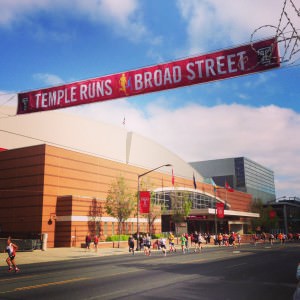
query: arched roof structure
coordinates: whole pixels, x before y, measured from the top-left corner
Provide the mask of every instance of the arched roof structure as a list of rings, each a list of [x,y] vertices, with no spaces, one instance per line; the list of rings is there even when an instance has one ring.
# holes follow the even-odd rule
[[[0,148],[10,149],[19,148],[40,144],[50,144],[69,149],[105,158],[111,160],[148,169],[151,169],[161,165],[172,164],[175,176],[191,179],[195,175],[197,181],[202,181],[203,177],[189,164],[174,153],[152,140],[134,132],[130,132],[123,128],[102,122],[98,122],[67,113],[63,111],[51,111],[13,116],[0,118]],[[15,114],[12,108],[1,107],[1,111],[11,115]],[[166,168],[165,171],[171,171]]]

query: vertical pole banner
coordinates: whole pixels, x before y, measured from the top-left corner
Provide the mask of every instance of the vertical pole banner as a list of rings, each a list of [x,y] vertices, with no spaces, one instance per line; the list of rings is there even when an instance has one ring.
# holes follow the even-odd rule
[[[104,76],[100,77],[32,91],[24,92],[18,94],[18,103],[17,114],[22,114],[56,109],[85,104],[110,100],[138,95],[165,90],[230,78],[269,70],[280,66],[280,62],[277,42],[275,38],[264,40],[253,43],[202,55],[194,56],[161,64]]]
[[[269,217],[270,219],[274,219],[276,216],[276,211],[272,210],[269,212]]]
[[[217,216],[219,218],[224,218],[224,203],[219,202],[219,203],[216,204]]]
[[[150,207],[150,192],[148,191],[141,191],[139,197],[139,204],[140,212],[141,214],[145,213],[149,213]]]

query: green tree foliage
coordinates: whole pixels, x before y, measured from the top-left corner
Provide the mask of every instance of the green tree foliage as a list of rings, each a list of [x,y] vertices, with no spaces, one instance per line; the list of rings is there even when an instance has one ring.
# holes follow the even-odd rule
[[[149,213],[147,214],[147,218],[149,230],[150,236],[152,233],[152,228],[154,224],[155,220],[159,218],[161,214],[161,210],[159,206],[159,205],[156,204],[155,199],[155,194],[152,190],[151,195],[151,200]]]
[[[124,177],[121,176],[115,180],[111,185],[109,189],[105,204],[105,209],[108,215],[112,216],[118,220],[118,233],[121,234],[122,232],[122,225],[130,216],[134,212],[136,205],[134,198],[129,189],[125,181]]]
[[[89,213],[90,218],[88,223],[89,231],[93,234],[99,235],[101,230],[99,220],[103,213],[102,212],[102,207],[100,203],[101,202],[98,202],[96,198],[93,198],[90,206]]]
[[[261,199],[255,199],[252,203],[251,210],[252,212],[259,213],[260,217],[258,218],[253,218],[252,221],[252,227],[254,231],[262,231],[269,232],[273,229],[279,228],[278,227],[278,218],[276,215],[274,218],[270,218],[270,212],[272,208],[273,207],[264,205]]]
[[[192,206],[192,202],[189,196],[189,192],[183,192],[173,191],[171,194],[171,208],[173,213],[172,216],[174,223],[180,223],[184,221],[189,214],[191,210]]]

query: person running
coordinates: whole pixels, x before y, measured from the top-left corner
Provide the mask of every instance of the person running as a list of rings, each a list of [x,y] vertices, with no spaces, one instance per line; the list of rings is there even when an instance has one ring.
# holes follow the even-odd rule
[[[85,240],[86,246],[86,250],[90,250],[90,246],[92,239],[91,240],[91,235],[89,234],[87,234]]]
[[[275,238],[273,234],[271,233],[269,237],[270,246],[271,245],[273,245],[274,241]]]
[[[217,239],[219,247],[222,245],[223,241],[223,236],[220,232],[217,237]]]
[[[252,237],[253,239],[254,246],[256,246],[257,245],[258,237],[256,233],[254,233]]]
[[[237,242],[240,247],[241,245],[241,236],[239,232],[237,235]]]
[[[193,242],[195,243],[195,247],[194,251],[195,253],[198,249],[199,252],[199,235],[197,231],[196,230],[193,234]]]
[[[183,254],[185,254],[186,246],[186,238],[184,234],[182,234],[180,238],[181,248]]]
[[[98,252],[98,247],[99,239],[97,235],[95,235],[94,238],[94,244],[95,252]]]
[[[144,249],[144,239],[143,235],[139,235],[141,236],[138,238],[139,247],[140,251],[143,251]]]
[[[176,252],[175,243],[174,245],[175,239],[175,238],[172,232],[169,233],[169,239],[168,237],[169,241],[169,250],[170,254],[172,252]]]
[[[233,246],[233,248],[234,248],[238,247],[236,245],[236,238],[234,232],[232,232],[229,237],[229,245]]]
[[[186,251],[189,252],[189,234],[187,233],[185,233],[186,243],[185,242]]]
[[[257,245],[258,237],[256,233],[254,235],[253,233],[253,237],[252,235],[254,246],[256,246]]]
[[[279,239],[281,246],[283,243],[283,234],[280,232],[278,235],[278,239]]]
[[[133,256],[134,254],[134,245],[135,247],[134,243],[134,239],[132,235],[130,235],[128,239],[128,242],[129,252],[131,252]]]
[[[166,251],[167,253],[166,246],[166,239],[162,237],[161,238],[159,242],[160,242],[160,247],[162,251],[162,252],[164,255],[165,257],[166,255]]]
[[[209,234],[205,233],[204,234],[205,243],[208,244],[208,235]]]
[[[148,233],[147,235],[146,233],[146,236],[144,242],[144,251],[145,255],[150,256],[151,256],[151,238]]]
[[[198,242],[198,246],[199,252],[201,252],[203,248],[203,246],[202,246],[204,242],[204,239],[201,233],[199,233]]]
[[[6,262],[9,268],[8,271],[11,272],[14,268],[15,272],[19,272],[21,270],[17,267],[16,263],[15,258],[18,247],[16,244],[12,243],[11,239],[9,236],[7,240],[6,252],[8,253],[8,258],[7,256]]]
[[[223,236],[223,245],[227,247],[229,246],[229,236],[226,232]]]
[[[266,239],[266,235],[263,231],[261,234],[261,239],[263,244],[265,244]]]

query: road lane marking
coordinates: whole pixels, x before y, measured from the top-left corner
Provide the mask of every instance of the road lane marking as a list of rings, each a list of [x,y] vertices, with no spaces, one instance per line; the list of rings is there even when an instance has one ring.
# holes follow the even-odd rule
[[[247,265],[247,263],[239,263],[241,264],[237,264],[224,267],[227,268],[233,268],[238,267],[243,265]]]
[[[22,287],[13,289],[13,290],[8,291],[0,292],[0,294],[3,294],[15,292],[28,290],[41,288],[56,285],[62,285],[76,282],[91,279],[87,277],[83,277],[81,278],[76,278],[63,281],[51,282],[42,284],[27,286]]]
[[[36,277],[39,275],[31,275],[23,276],[19,276],[20,274],[19,272],[18,276],[16,276],[8,278],[0,279],[0,283],[8,281],[12,281],[16,280],[18,281],[22,279],[33,278],[31,277]]]

